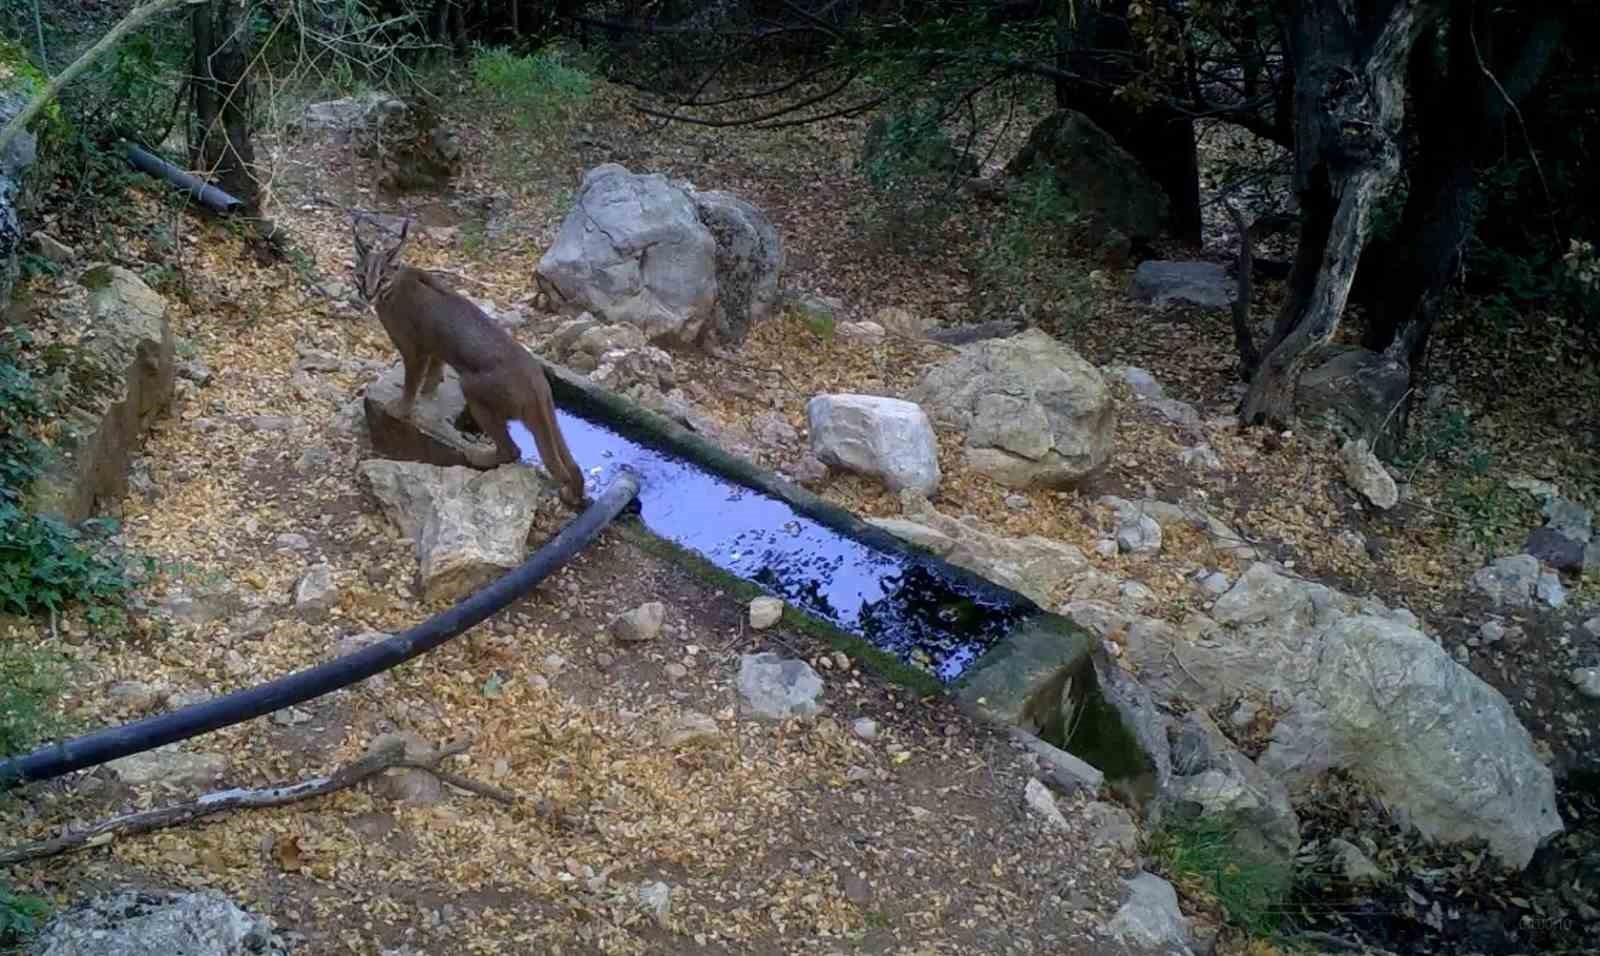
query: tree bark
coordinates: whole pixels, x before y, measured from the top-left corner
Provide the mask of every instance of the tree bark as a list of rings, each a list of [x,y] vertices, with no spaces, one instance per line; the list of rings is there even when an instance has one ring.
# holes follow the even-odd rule
[[[1420,50],[1412,74],[1412,99],[1418,106],[1417,141],[1408,175],[1411,188],[1397,228],[1384,242],[1374,243],[1363,258],[1363,267],[1376,277],[1362,346],[1408,363],[1414,386],[1420,386],[1426,346],[1474,226],[1475,163],[1491,145],[1500,142],[1512,104],[1519,104],[1539,82],[1558,47],[1565,25],[1564,11],[1547,6],[1514,45],[1498,42],[1511,31],[1497,30],[1484,0],[1456,0],[1446,40],[1447,62]]]
[[[1369,237],[1375,204],[1394,183],[1400,168],[1399,142],[1404,113],[1405,67],[1418,36],[1443,12],[1444,0],[1392,0],[1374,5],[1356,5],[1337,0],[1282,0],[1285,48],[1294,71],[1295,186],[1302,205],[1302,226],[1290,291],[1261,364],[1242,401],[1240,416],[1247,424],[1286,423],[1293,417],[1295,383],[1317,347],[1328,343],[1339,328],[1361,253]]]
[[[242,202],[248,215],[260,212],[260,188],[254,169],[251,91],[247,76],[251,49],[247,7],[243,0],[210,0],[195,7],[191,16],[193,39],[194,75],[192,85],[194,116],[190,139],[192,166]]]

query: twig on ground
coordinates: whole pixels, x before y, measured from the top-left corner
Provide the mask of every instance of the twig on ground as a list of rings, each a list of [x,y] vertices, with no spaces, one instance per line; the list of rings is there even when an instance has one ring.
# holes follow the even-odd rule
[[[288,785],[253,789],[237,788],[213,792],[187,802],[114,817],[93,826],[51,839],[0,851],[0,866],[57,855],[77,849],[105,845],[118,837],[153,832],[233,810],[276,807],[332,793],[363,781],[391,768],[414,768],[430,773],[448,785],[503,803],[516,804],[520,798],[508,792],[438,768],[439,761],[467,750],[471,741],[460,741],[440,749],[419,760],[406,760],[404,743],[396,740],[327,775]]]

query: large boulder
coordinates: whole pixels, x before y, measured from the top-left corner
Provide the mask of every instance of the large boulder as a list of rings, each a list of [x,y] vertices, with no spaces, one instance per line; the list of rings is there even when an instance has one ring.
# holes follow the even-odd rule
[[[1523,868],[1541,844],[1564,828],[1555,805],[1552,772],[1538,759],[1533,741],[1501,694],[1458,663],[1421,630],[1414,615],[1291,576],[1266,563],[1256,563],[1213,605],[1214,632],[1188,637],[1166,622],[1141,617],[1125,626],[1124,658],[1157,697],[1181,696],[1208,708],[1227,705],[1239,698],[1276,701],[1285,709],[1258,764],[1294,792],[1307,788],[1325,771],[1341,767],[1351,773],[1424,834],[1444,842],[1481,838],[1504,864]]]
[[[193,893],[126,888],[75,905],[56,916],[28,946],[29,956],[266,956],[284,956],[289,951],[270,919],[249,913],[218,893],[207,891]]]
[[[812,451],[822,463],[879,478],[892,491],[912,490],[925,495],[932,494],[940,479],[937,441],[929,418],[916,403],[879,396],[848,394],[816,395],[806,406]]]
[[[1237,284],[1230,278],[1222,265],[1201,261],[1146,261],[1138,265],[1131,280],[1130,294],[1135,301],[1160,307],[1183,305],[1219,310],[1229,309],[1237,293]]]
[[[1336,351],[1300,376],[1295,395],[1297,417],[1305,420],[1328,425],[1349,439],[1366,439],[1376,454],[1384,458],[1393,457],[1404,434],[1405,418],[1402,404],[1410,387],[1409,373],[1403,363],[1363,349],[1350,348]]]
[[[527,558],[527,537],[540,505],[551,493],[529,469],[514,463],[486,472],[461,467],[445,468],[414,462],[375,459],[362,462],[359,470],[369,489],[403,536],[415,542],[422,596],[429,601],[454,601],[469,595],[522,563]]]
[[[1111,393],[1099,371],[1070,348],[1035,328],[1015,336],[975,343],[954,358],[930,369],[912,396],[939,420],[965,431],[967,465],[1013,487],[1041,486],[1058,488],[1071,486],[1100,471],[1111,455],[1115,418]]]
[[[1170,212],[1169,200],[1158,183],[1146,174],[1138,161],[1084,114],[1062,109],[1040,122],[1029,135],[1027,142],[1006,167],[1007,175],[1020,176],[1041,168],[1052,173],[1061,191],[1079,211],[1096,217],[1102,226],[1134,239],[1157,238],[1166,228]]]
[[[307,104],[298,123],[300,129],[326,137],[336,143],[354,143],[362,147],[370,147],[404,132],[410,108],[404,101],[382,91],[374,91],[367,94]]]
[[[734,342],[742,339],[751,323],[771,315],[777,301],[777,280],[783,264],[782,242],[766,217],[751,204],[721,192],[699,193],[660,174],[635,174],[618,164],[604,164],[589,171],[554,243],[538,264],[537,282],[557,310],[570,315],[586,311],[607,322],[626,322],[639,327],[650,341],[694,345],[712,336]]]
[[[127,494],[129,466],[145,432],[172,399],[175,379],[175,338],[165,317],[166,301],[132,272],[117,266],[95,265],[83,272],[76,295],[58,311],[80,344],[72,360],[83,386],[74,391],[74,405],[60,411],[56,440],[47,452],[42,473],[27,493],[32,507],[74,523],[90,516],[96,501],[119,502]]]
[[[715,336],[724,344],[735,345],[744,341],[751,326],[771,316],[779,301],[779,278],[785,263],[784,247],[776,229],[763,213],[748,202],[723,191],[690,192],[699,219],[715,239],[717,302],[713,322]]]

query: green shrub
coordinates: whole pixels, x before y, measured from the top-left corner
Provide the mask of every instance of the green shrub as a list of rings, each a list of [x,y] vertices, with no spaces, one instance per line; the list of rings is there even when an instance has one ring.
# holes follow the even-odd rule
[[[49,705],[61,691],[65,678],[65,665],[53,655],[19,648],[10,642],[0,641],[0,756],[25,752],[42,740],[55,734],[64,725]]]
[[[547,49],[528,55],[519,55],[503,48],[478,48],[472,57],[471,70],[476,86],[501,108],[512,112],[518,125],[528,128],[542,128],[565,119],[590,96],[594,81],[587,73],[566,64],[559,53]]]
[[[1292,871],[1282,865],[1253,859],[1240,851],[1233,832],[1215,820],[1206,818],[1182,819],[1172,817],[1150,837],[1148,851],[1164,875],[1185,890],[1215,899],[1229,922],[1253,936],[1269,936],[1279,928],[1283,912],[1282,901],[1292,883]]]
[[[13,946],[36,933],[48,912],[48,905],[39,898],[15,892],[0,880],[0,946]]]
[[[1083,239],[1083,222],[1070,196],[1063,193],[1052,174],[1036,174],[1028,178],[1008,196],[1005,219],[989,236],[978,260],[975,286],[982,298],[978,311],[993,317],[1008,317],[1022,312],[1048,330],[1058,334],[1069,331],[1088,317],[1092,301],[1087,269],[1077,266],[1081,258],[1074,247]]]

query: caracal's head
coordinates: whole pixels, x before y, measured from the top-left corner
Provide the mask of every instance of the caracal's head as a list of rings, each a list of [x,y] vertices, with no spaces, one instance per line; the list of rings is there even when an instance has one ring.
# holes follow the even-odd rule
[[[353,220],[352,223],[352,237],[356,254],[353,276],[357,289],[364,301],[371,303],[377,302],[387,290],[399,265],[399,255],[407,238],[410,220],[406,220],[403,224],[397,240],[392,244],[375,249],[367,245],[361,238]]]

